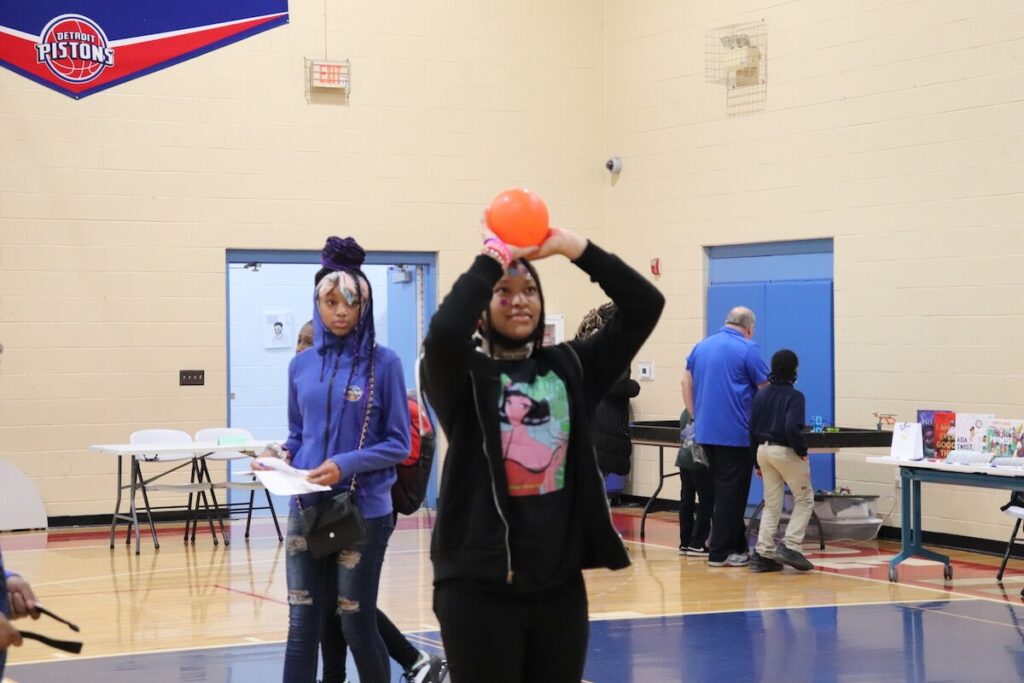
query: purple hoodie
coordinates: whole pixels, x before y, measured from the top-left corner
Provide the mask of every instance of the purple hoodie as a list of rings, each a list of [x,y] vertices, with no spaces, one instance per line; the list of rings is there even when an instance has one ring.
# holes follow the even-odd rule
[[[396,478],[395,465],[408,457],[410,446],[410,422],[401,360],[391,349],[374,344],[372,333],[372,307],[366,304],[356,328],[344,337],[338,337],[325,327],[320,317],[314,294],[314,348],[295,356],[289,364],[289,436],[285,444],[292,454],[291,465],[301,469],[313,469],[329,458],[340,467],[342,479],[331,491],[301,496],[303,505],[308,506],[352,487],[352,479],[355,475],[355,497],[358,507],[365,518],[381,517],[392,513],[391,487]],[[373,399],[363,447],[359,445],[370,388],[368,368],[371,357],[373,368]]]

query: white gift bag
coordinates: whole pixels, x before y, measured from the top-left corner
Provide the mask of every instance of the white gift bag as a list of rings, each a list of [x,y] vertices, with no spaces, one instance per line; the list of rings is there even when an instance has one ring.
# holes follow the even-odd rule
[[[911,461],[923,459],[923,441],[921,424],[915,422],[898,422],[894,426],[890,457],[894,459]]]

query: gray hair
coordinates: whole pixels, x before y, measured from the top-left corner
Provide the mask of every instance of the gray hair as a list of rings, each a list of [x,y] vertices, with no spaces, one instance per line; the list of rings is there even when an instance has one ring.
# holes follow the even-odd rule
[[[738,326],[746,330],[753,330],[755,323],[755,316],[752,310],[743,306],[731,309],[726,317],[725,324]]]

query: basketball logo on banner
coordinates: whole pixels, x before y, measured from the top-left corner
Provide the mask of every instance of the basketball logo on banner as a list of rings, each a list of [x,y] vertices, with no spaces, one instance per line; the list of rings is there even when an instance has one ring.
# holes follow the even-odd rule
[[[100,26],[90,19],[80,15],[68,14],[56,18],[45,27],[36,46],[37,61],[45,64],[55,76],[68,83],[82,83],[90,81],[99,76],[106,67],[114,65],[114,49],[109,46],[106,36]]]
[[[165,0],[37,0],[10,2],[0,1],[0,66],[63,94],[78,99],[177,64],[288,23],[288,0],[251,0],[224,2],[169,2]]]

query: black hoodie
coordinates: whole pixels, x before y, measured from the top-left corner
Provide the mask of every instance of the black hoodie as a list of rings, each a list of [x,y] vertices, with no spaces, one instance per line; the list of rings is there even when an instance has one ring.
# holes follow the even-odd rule
[[[498,412],[500,399],[499,362],[478,351],[472,337],[478,320],[491,299],[493,286],[504,274],[496,260],[481,254],[455,284],[433,318],[424,344],[423,385],[448,440],[431,549],[435,582],[461,578],[497,588],[515,587],[507,481],[503,459]],[[566,488],[572,492],[571,517],[567,522],[573,553],[556,547],[548,550],[579,558],[578,567],[565,567],[568,573],[591,567],[624,568],[630,563],[624,547],[613,526],[592,441],[592,427],[596,405],[625,370],[656,324],[664,304],[664,298],[652,284],[618,258],[589,243],[575,264],[592,278],[618,306],[618,312],[606,326],[588,338],[533,350],[533,359],[554,371],[566,384],[570,406],[570,433],[566,463]]]

